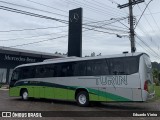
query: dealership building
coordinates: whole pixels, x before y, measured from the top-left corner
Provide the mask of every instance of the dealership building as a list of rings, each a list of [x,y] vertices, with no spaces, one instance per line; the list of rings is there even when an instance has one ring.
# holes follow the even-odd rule
[[[4,47],[0,47],[0,83],[7,83],[7,85],[10,81],[11,75],[14,68],[19,65],[28,63],[41,62],[46,59],[57,58],[65,57],[61,55],[53,54],[49,53],[41,52],[26,50],[12,48]]]

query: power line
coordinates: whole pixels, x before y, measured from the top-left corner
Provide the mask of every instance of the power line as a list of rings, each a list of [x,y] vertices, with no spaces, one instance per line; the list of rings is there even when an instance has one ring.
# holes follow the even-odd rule
[[[150,49],[150,52],[151,50],[153,54],[154,53],[157,57],[158,55],[159,60],[160,58],[160,57],[149,45],[145,42],[137,35],[135,36],[146,46]]]
[[[43,42],[57,39],[67,37],[69,35],[64,35],[59,37],[58,37],[45,40],[38,41],[34,42],[26,43],[27,44],[22,44],[11,46],[8,47],[16,47],[28,45],[39,43]]]
[[[52,7],[41,3],[36,2],[29,0],[26,1],[31,2],[35,4],[36,4],[50,8],[58,10],[63,12],[67,13],[69,13],[63,10]],[[94,19],[92,19],[85,17],[83,17],[91,20],[92,20]],[[96,20],[94,20],[94,21],[95,21]]]
[[[156,12],[152,13],[152,15],[155,14],[160,14],[160,12]],[[143,14],[146,15],[151,15],[149,14]],[[135,16],[139,16],[141,15],[137,15]]]
[[[112,18],[108,20],[99,21],[91,22],[89,23],[97,23],[102,22],[111,21],[115,20],[116,22],[119,21],[129,18],[127,17],[121,17],[119,18]]]
[[[123,22],[117,21],[127,28],[130,29],[129,27],[122,23]]]
[[[84,25],[86,26],[94,28],[98,28],[108,30],[115,31],[119,32],[128,33],[128,31],[126,31],[118,29],[111,28],[107,28],[103,26],[90,25]]]
[[[0,2],[8,4],[17,6],[31,9],[40,11],[49,13],[58,15],[66,17],[67,17],[69,16],[64,16],[64,15],[51,12],[38,9],[24,6],[20,5],[19,5],[12,3],[1,1]],[[44,5],[42,4],[28,0],[26,0],[37,4]],[[69,12],[64,11],[67,13]],[[46,6],[45,4],[44,6]],[[52,6],[51,8],[53,8]],[[56,9],[55,7],[54,9]],[[60,10],[59,8],[58,10]],[[89,17],[88,19],[90,19]],[[48,6],[47,5],[47,7],[48,7]],[[92,19],[91,18],[91,20],[92,20]],[[67,22],[67,21],[66,20],[66,22]]]
[[[55,28],[68,27],[66,26],[58,26],[56,27],[49,27],[39,28],[35,28],[25,29],[21,29],[17,30],[19,29],[12,30],[0,31],[1,32],[15,32],[19,31],[17,32],[24,31],[37,30],[44,29],[48,29]]]
[[[108,20],[103,20],[91,22],[83,23],[85,24],[89,24],[100,23],[114,21],[110,19]]]
[[[111,33],[111,32],[107,32],[107,31],[95,30],[96,28],[101,28],[107,25],[111,24],[111,23],[106,23],[99,26],[94,26],[93,25],[89,27],[93,27],[94,28],[82,27],[88,30],[92,30],[97,32],[101,32],[102,33],[114,34],[114,35],[117,35],[117,33]],[[113,21],[112,23],[115,22],[122,20],[122,18],[121,19],[114,19],[115,21]],[[109,30],[108,28],[104,28],[106,29]],[[123,18],[123,19],[126,19],[126,18]],[[113,28],[112,31],[113,31]],[[89,25],[88,25],[89,26]],[[111,29],[110,30],[111,30]]]
[[[57,32],[55,33],[43,35],[34,36],[22,38],[9,39],[5,40],[0,40],[1,41],[8,41],[20,39],[22,40],[23,39],[33,38],[38,37],[50,35],[57,34]],[[95,28],[90,28],[82,27],[88,30],[82,31],[85,32],[87,31],[90,30],[88,31],[92,30],[98,32],[104,33],[117,35],[117,34],[104,31],[96,30],[94,29],[98,27],[94,26],[93,27]],[[37,42],[33,42],[25,44],[16,45],[14,46],[10,46],[13,47],[20,46],[33,44],[42,42],[51,40],[53,39],[49,39],[40,41]],[[65,32],[67,32],[66,30]],[[61,31],[60,33],[62,33]]]
[[[107,25],[109,26],[117,28],[119,28],[123,29],[128,30],[128,29],[120,26],[112,25]]]
[[[43,12],[47,13],[61,16],[65,17],[69,17],[61,14],[55,13],[48,11],[43,10],[35,8],[33,8],[26,6],[16,4],[8,2],[2,1],[0,1],[2,3],[3,3],[16,6],[20,7],[34,10]]]
[[[52,6],[51,6],[37,2],[31,0],[27,0],[25,1],[31,2],[35,4],[36,4],[47,7],[53,9],[63,12],[67,13],[69,13],[64,10],[59,9]]]
[[[16,47],[28,45],[39,43],[52,40],[65,37],[69,35],[65,35],[63,36],[58,37],[45,40],[44,40],[33,42],[28,43],[24,44],[15,45],[13,46],[8,46],[11,47]],[[98,32],[104,33],[118,35],[116,33],[112,33],[104,31],[96,30],[94,29],[98,27],[92,28],[82,27],[88,30],[82,31],[85,32],[89,30],[92,30]]]
[[[117,33],[113,33],[105,31],[97,30],[96,29],[96,28],[100,28],[105,26],[109,24],[112,24],[110,23],[106,23],[104,24],[100,25],[102,26],[91,26],[94,28],[82,27],[88,30],[85,31],[89,31],[92,30],[98,32],[104,33],[117,35]],[[118,21],[118,20],[117,19],[117,21]],[[114,22],[115,22],[115,21],[114,20]],[[107,28],[106,27],[106,29],[107,29]]]
[[[136,27],[140,29],[139,30],[143,32],[147,37],[148,35],[148,38],[151,42],[152,40],[152,38],[143,26],[140,25],[140,22],[139,25]],[[154,43],[156,42],[152,42]],[[155,45],[156,45],[157,44],[155,44]]]
[[[158,59],[160,58],[152,54],[149,50],[144,47],[139,43],[136,41],[136,42],[140,47],[146,51],[155,58],[159,58]]]
[[[115,30],[117,31],[118,29],[111,28],[107,28],[103,26],[109,25],[116,22],[120,22],[121,23],[120,21],[125,19],[129,17],[124,17],[122,18],[113,19],[101,21],[87,23],[83,24],[83,25],[87,26],[100,28],[105,29],[109,29],[112,30],[110,29]],[[92,25],[90,24],[95,24],[96,23],[104,23],[103,25]],[[121,28],[122,27],[116,26],[113,27]],[[121,30],[119,31],[123,31],[125,30]],[[109,22],[107,23],[104,22]],[[124,31],[127,32],[129,31]],[[124,27],[123,29],[125,29]],[[113,22],[113,20],[114,20],[114,21]],[[111,22],[110,23],[110,21],[111,21]]]
[[[11,32],[24,31],[33,30],[46,29],[57,28],[66,27],[68,26],[58,26],[54,27],[48,27],[38,28],[34,28],[20,29],[8,30],[4,31],[0,31],[1,32]],[[106,23],[103,25],[108,25],[118,21],[126,19],[127,18],[121,18],[121,19],[114,21],[111,22],[106,24]],[[88,26],[94,27],[96,26],[90,25],[89,25],[91,22],[88,24],[82,24]],[[107,20],[102,21],[92,22],[93,23],[105,22]],[[104,28],[101,26],[102,27],[97,26],[95,27]]]
[[[38,41],[34,42],[26,43],[27,44],[22,44],[11,46],[8,47],[16,47],[28,45],[39,43],[52,40],[61,38],[66,37],[69,35],[64,35],[59,37],[58,37],[45,40]],[[82,27],[88,30],[93,30],[99,32],[111,34],[115,34],[116,35],[115,33],[111,33],[97,30],[92,29],[84,27]],[[84,32],[85,32],[85,31],[84,30]]]
[[[93,28],[92,28],[82,27],[88,30],[92,30],[98,32],[110,34],[117,35],[116,33],[113,33],[105,31],[98,30],[94,29],[97,27]]]
[[[68,31],[65,31],[61,32],[63,31],[59,32],[47,34],[34,36],[26,37],[17,38],[11,39],[0,40],[1,41],[10,41],[19,40],[28,39],[35,38],[39,37],[48,36],[61,33],[66,32]]]
[[[108,10],[107,12],[105,8],[105,10],[100,8],[96,6],[94,6],[90,4],[88,5],[89,4],[85,4],[79,1],[77,2],[75,2],[67,0],[62,0],[65,2],[69,4],[72,4],[78,6],[82,6],[82,5],[87,8],[91,10],[93,11],[91,12],[95,11],[94,12],[100,13],[104,15],[117,16],[115,17],[119,16],[119,14],[115,15],[117,13],[110,11],[108,13]]]
[[[155,31],[148,20],[144,14],[144,17],[146,20],[148,24],[146,25],[149,25],[152,30],[152,31],[156,32]],[[150,37],[151,38],[153,38],[148,35],[150,34],[146,32],[146,35]],[[141,8],[140,8],[138,4],[139,11],[140,10],[142,12]],[[154,41],[152,42],[156,45],[158,44]],[[142,29],[141,31],[145,33]],[[151,39],[151,41],[152,41],[152,40]]]
[[[46,18],[46,16],[43,16],[38,14],[38,17],[37,14],[32,13],[20,10],[7,7],[3,6],[0,6],[1,8],[0,9],[7,10],[13,12],[17,12],[23,14],[29,15],[36,17]],[[109,33],[107,32],[105,32],[96,30],[96,31],[105,33]],[[13,31],[23,31],[21,30],[10,30]],[[9,31],[1,31],[4,32],[11,32]],[[25,30],[27,30],[26,28]],[[37,16],[35,16],[35,15],[36,15]],[[48,17],[47,18],[48,20]],[[55,20],[55,19],[54,18],[54,20]],[[56,20],[57,20],[57,19],[56,18]],[[58,21],[59,21],[59,20],[58,19]]]
[[[91,0],[97,4],[91,3],[95,5],[95,6],[99,6],[102,10],[102,7],[105,11],[107,9],[120,14],[123,15],[127,15],[125,14],[122,12],[121,12],[113,7],[110,6],[105,4],[105,6],[103,3],[93,0]],[[86,2],[90,3],[91,2],[85,1]]]
[[[119,6],[121,4],[118,3],[113,0],[107,0]],[[123,9],[126,14],[129,14],[124,10],[126,9]]]
[[[52,20],[57,21],[63,23],[68,24],[68,21],[55,18],[42,15],[29,12],[17,9],[9,7],[4,6],[0,6],[0,9],[8,11],[22,14],[31,16],[41,18]]]
[[[151,12],[150,8],[148,6],[148,9],[152,18],[154,21],[160,32],[160,28],[155,19]],[[146,2],[145,5],[147,6]]]
[[[18,38],[12,39],[0,40],[1,41],[11,41],[21,39],[19,40],[32,38],[38,37],[47,36],[49,35],[58,34],[58,32],[55,33],[48,34],[35,36],[28,37]],[[98,32],[104,33],[113,34],[117,35],[117,34],[103,31],[95,30],[93,30],[93,28],[90,28],[82,27],[88,30],[92,30]],[[59,33],[63,33],[61,32],[59,32]],[[63,31],[66,32],[68,31]],[[86,32],[85,30],[84,32]],[[94,28],[94,29],[95,29],[96,28]],[[38,43],[39,43],[39,42],[38,41]],[[25,43],[25,45],[26,45],[26,44]]]
[[[148,6],[152,1],[153,0],[150,0],[146,6],[139,19],[137,23],[138,24],[136,24],[134,29],[136,29],[137,26],[143,15]]]
[[[153,31],[153,28],[148,20],[145,16],[144,14],[144,17],[146,20],[148,24],[152,29]],[[138,4],[139,11],[140,10],[142,12],[143,12],[140,7]]]
[[[126,30],[130,29],[130,28],[121,22],[119,21],[127,19],[129,17],[123,17],[121,18],[112,18],[109,20],[99,21],[86,23],[83,25],[87,24],[88,25],[96,23],[101,23],[108,22],[110,23],[103,24],[106,25],[111,26],[124,29],[128,29]],[[127,28],[119,27],[121,26],[109,25],[116,22],[119,22],[120,23],[124,26]],[[113,21],[114,20],[116,21]],[[110,21],[111,21],[112,22],[110,22]]]
[[[48,8],[49,8],[63,12],[68,14],[68,12],[64,10],[56,8],[55,7],[44,4],[30,0],[26,0],[26,1],[39,5],[44,6]],[[91,20],[96,21],[96,20],[86,17],[83,17],[89,20]]]
[[[49,41],[61,38],[67,37],[69,35],[64,35],[59,37],[58,37],[45,40],[44,40],[33,42],[22,44],[11,46],[8,47],[16,47],[28,45],[39,43],[47,41]],[[114,33],[107,32],[96,30],[94,30],[95,31],[103,33],[113,34],[117,35]],[[89,30],[93,30],[93,29],[87,28],[85,26],[85,29]],[[85,31],[84,30],[84,32],[85,32]]]
[[[113,18],[115,19],[112,18],[108,20],[104,20],[92,22],[89,22],[82,24],[85,25],[98,24],[96,25],[100,24],[105,23],[105,25],[106,25],[118,28],[126,29],[129,30],[127,28],[129,27],[121,23],[122,25],[126,27],[126,28],[114,25],[111,25],[112,23],[119,22],[122,20],[124,20],[128,18],[129,17],[122,17],[120,18]],[[113,22],[113,20],[114,20],[114,21]],[[107,23],[106,24],[106,22],[107,22]]]
[[[113,0],[107,0],[109,1],[116,4],[116,5],[120,5],[118,3]]]

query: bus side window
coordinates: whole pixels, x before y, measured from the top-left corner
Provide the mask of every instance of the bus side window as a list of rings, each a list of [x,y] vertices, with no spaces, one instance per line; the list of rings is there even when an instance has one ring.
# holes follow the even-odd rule
[[[92,76],[93,74],[93,68],[92,63],[87,63],[87,76]]]
[[[94,75],[109,75],[109,73],[108,64],[107,64],[105,59],[99,59],[101,60],[96,60],[94,63]]]
[[[87,64],[87,76],[91,76],[102,75],[108,75],[109,73],[108,65],[106,64],[106,60],[104,59],[98,59],[100,60],[96,60],[88,61]]]
[[[74,66],[74,76],[86,76],[86,62],[84,61],[79,61],[75,63]]]
[[[57,73],[56,69],[56,66],[54,65],[45,65],[45,77],[56,77],[56,71]]]
[[[61,76],[64,77],[69,76],[73,76],[74,74],[74,63],[70,62],[71,63],[63,63],[61,66]]]
[[[35,73],[35,77],[38,78],[44,78],[45,76],[45,71],[46,73],[44,66],[36,66]]]
[[[62,65],[61,68],[61,76],[64,77],[67,75],[67,66],[66,65]]]
[[[56,64],[53,69],[54,70],[53,73],[53,77],[58,77],[58,69]]]
[[[21,79],[34,78],[34,70],[35,72],[34,67],[22,67],[21,70],[21,78],[20,76]]]
[[[124,61],[125,65],[124,63],[124,68],[125,74],[130,75],[130,74],[134,74],[134,73],[138,72],[138,65],[139,67],[138,62],[136,57],[127,57],[129,58],[125,58]]]
[[[104,69],[105,69],[106,75],[110,75],[109,62],[108,58],[107,60],[106,58],[105,61],[104,66],[105,64]]]
[[[97,68],[96,67],[96,61],[94,60],[92,61],[87,61],[87,76],[94,76],[98,74],[96,69],[99,69]]]
[[[124,69],[124,63],[123,58],[118,58],[114,59],[115,58],[109,60],[110,62],[110,71],[111,73],[109,74],[114,75],[124,75],[125,74]]]
[[[72,62],[71,64],[70,62],[67,68],[67,76],[73,76],[74,74],[75,65],[74,67],[75,63]]]

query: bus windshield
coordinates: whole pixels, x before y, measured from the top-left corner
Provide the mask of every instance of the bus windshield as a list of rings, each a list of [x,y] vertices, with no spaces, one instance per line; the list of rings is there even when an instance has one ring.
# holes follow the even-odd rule
[[[11,81],[17,81],[19,78],[19,69],[15,69],[13,72],[12,76]]]

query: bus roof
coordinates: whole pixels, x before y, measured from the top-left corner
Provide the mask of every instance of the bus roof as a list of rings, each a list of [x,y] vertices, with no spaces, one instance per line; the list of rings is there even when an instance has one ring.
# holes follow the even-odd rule
[[[91,60],[97,59],[108,58],[114,58],[123,57],[136,56],[146,54],[148,56],[146,53],[141,53],[135,52],[137,53],[127,53],[123,54],[109,55],[102,56],[88,57],[71,57],[61,58],[49,59],[45,60],[42,62],[33,63],[25,64],[20,65],[16,67],[16,68],[28,66],[40,65],[45,64],[57,63],[66,62],[72,62],[76,61]]]

